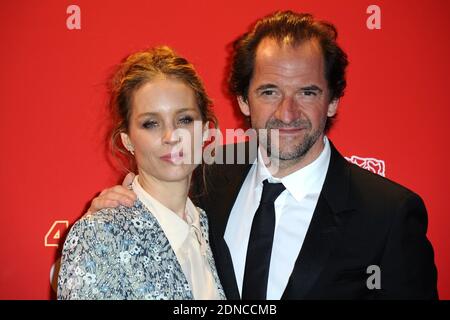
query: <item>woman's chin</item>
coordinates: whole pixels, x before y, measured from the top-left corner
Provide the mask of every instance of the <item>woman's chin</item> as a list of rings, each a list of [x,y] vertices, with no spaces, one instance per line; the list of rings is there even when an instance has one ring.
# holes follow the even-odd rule
[[[186,167],[182,166],[178,166],[169,170],[163,170],[166,172],[160,172],[158,179],[162,181],[171,182],[179,182],[184,181],[187,179],[189,179],[194,169],[195,168],[190,169],[192,168],[187,169]]]

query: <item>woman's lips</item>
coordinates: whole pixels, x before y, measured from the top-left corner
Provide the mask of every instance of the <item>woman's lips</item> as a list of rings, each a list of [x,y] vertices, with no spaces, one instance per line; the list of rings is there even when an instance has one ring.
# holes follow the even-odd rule
[[[159,158],[162,159],[164,161],[171,163],[177,164],[183,161],[183,152],[177,152],[175,153],[169,153],[162,156]]]

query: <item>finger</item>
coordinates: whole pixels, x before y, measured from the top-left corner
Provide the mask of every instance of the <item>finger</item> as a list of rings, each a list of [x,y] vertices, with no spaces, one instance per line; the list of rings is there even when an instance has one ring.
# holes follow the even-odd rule
[[[106,195],[111,192],[114,192],[122,194],[131,198],[134,198],[134,192],[131,191],[127,188],[121,185],[117,185],[110,188],[105,189],[100,192],[99,197]]]
[[[97,210],[97,211],[107,208],[115,208],[119,206],[120,204],[121,203],[117,200],[105,199],[101,199],[96,202]]]
[[[88,211],[95,212],[104,208],[113,207],[117,207],[121,202],[125,205],[132,205],[133,201],[132,201],[127,197],[120,193],[116,192],[112,188],[108,190],[104,194],[94,198]]]
[[[103,203],[106,208],[113,208],[118,207],[120,203],[116,200],[105,199],[104,198]]]
[[[125,177],[123,181],[122,186],[126,187],[126,188],[130,185],[131,185],[135,177],[135,174],[133,172],[129,172]]]
[[[107,200],[116,201],[120,204],[128,206],[132,206],[135,200],[134,198],[136,197],[133,192],[133,195],[127,194],[131,191],[124,189],[121,185],[119,190],[119,188],[115,188],[110,190],[106,193],[103,195],[96,198],[100,201]],[[124,193],[124,190],[128,191],[126,192],[128,193]]]
[[[118,206],[119,206],[120,202],[118,200],[114,200],[105,198],[95,198],[91,203],[91,205],[89,209],[88,208],[88,213],[91,214],[95,213],[103,209],[108,208],[114,208]]]
[[[110,198],[109,193],[116,195],[117,194],[127,199],[132,202],[134,202],[136,199],[136,195],[133,190],[130,190],[125,187],[121,185],[116,185],[108,190],[108,192],[106,192],[102,195],[99,197],[103,197]],[[121,199],[113,198],[112,199],[120,200]]]
[[[133,206],[136,199],[136,194],[132,191],[120,185],[117,185],[111,188],[105,189],[100,193],[100,195],[92,200],[91,205],[86,214],[91,214],[96,212],[104,208],[111,207],[116,207],[120,204],[130,207]]]

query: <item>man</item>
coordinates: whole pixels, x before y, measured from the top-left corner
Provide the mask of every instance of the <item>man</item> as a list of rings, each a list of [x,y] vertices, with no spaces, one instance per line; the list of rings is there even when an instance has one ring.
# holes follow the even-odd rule
[[[258,21],[253,29],[235,42],[230,79],[230,89],[237,98],[241,111],[250,118],[252,128],[262,132],[266,128],[268,135],[261,134],[257,153],[246,165],[213,164],[207,188],[208,193],[200,197],[199,204],[209,215],[211,244],[222,283],[228,299],[437,299],[437,273],[434,263],[433,249],[426,237],[427,213],[420,197],[402,186],[348,163],[339,153],[325,135],[337,111],[339,99],[344,94],[347,56],[336,43],[336,30],[332,25],[315,20],[311,15],[287,11],[273,14]],[[132,201],[134,196],[123,187],[116,187],[102,193],[93,203],[90,211]],[[277,130],[279,138],[272,142],[270,133]]]

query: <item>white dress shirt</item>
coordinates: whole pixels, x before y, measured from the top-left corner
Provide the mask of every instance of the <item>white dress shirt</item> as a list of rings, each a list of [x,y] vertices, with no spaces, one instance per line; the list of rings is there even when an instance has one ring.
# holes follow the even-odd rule
[[[322,189],[330,161],[331,152],[328,140],[325,135],[324,140],[325,146],[318,158],[305,167],[280,179],[273,177],[265,166],[259,148],[257,159],[253,164],[239,192],[238,196],[230,214],[224,237],[230,251],[232,259],[238,287],[241,297],[247,250],[251,227],[254,215],[258,207],[262,193],[263,181],[268,178],[270,182],[281,182],[287,189],[275,200],[275,227],[267,290],[267,299],[280,299],[286,287],[303,243]]]
[[[190,199],[187,197],[186,208],[186,218],[187,222],[181,218],[174,212],[154,198],[143,189],[138,180],[138,176],[136,176],[132,184],[133,191],[136,193],[138,198],[155,217],[163,230],[179,262],[192,290],[193,295],[196,300],[215,300],[220,299],[219,293],[206,257],[206,243],[202,235],[200,227],[200,215],[197,209]]]

